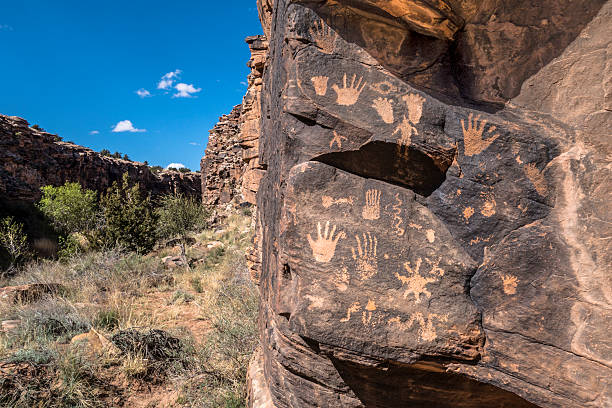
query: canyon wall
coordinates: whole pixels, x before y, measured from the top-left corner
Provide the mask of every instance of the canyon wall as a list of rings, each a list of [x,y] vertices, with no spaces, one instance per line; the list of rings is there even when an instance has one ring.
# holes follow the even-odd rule
[[[612,58],[612,1],[435,0],[258,0],[258,8],[269,46],[261,74],[258,156],[257,222],[258,226],[261,347],[249,368],[249,407],[612,407],[612,301],[611,200]]]
[[[196,173],[181,173],[173,171],[163,171],[154,175],[146,164],[102,156],[90,149],[71,143],[59,141],[57,136],[31,128],[25,119],[0,115],[0,197],[5,200],[30,202],[37,201],[41,197],[40,187],[47,185],[59,186],[67,181],[80,183],[83,187],[101,192],[105,191],[115,181],[120,181],[123,174],[127,172],[132,180],[140,183],[141,188],[154,196],[169,193],[180,193],[200,199],[201,193],[201,184],[200,175]]]

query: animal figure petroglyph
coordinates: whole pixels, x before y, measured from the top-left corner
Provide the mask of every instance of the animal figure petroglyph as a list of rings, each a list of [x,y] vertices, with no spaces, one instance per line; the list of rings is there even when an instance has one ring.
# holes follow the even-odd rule
[[[348,139],[344,136],[339,135],[336,131],[332,131],[334,136],[331,140],[329,145],[331,149],[334,143],[336,143],[338,147],[338,148],[342,148],[342,140],[346,140]]]
[[[376,220],[380,218],[380,203],[381,193],[379,190],[371,189],[366,192],[366,203],[362,210],[362,217],[367,220]]]
[[[357,271],[359,272],[361,280],[366,280],[373,276],[378,272],[377,255],[377,237],[372,235],[369,233],[362,233],[363,243],[358,235],[354,235],[357,242],[357,249],[351,247],[352,256],[357,264]]]
[[[385,123],[389,124],[393,123],[394,119],[393,109],[392,105],[392,101],[386,98],[380,98],[375,99],[372,105],[373,109],[374,108]]]
[[[316,45],[320,50],[322,52],[326,54],[333,54],[335,46],[336,34],[330,27],[324,24],[322,20],[314,22],[314,27],[309,30],[313,40]]]
[[[407,324],[407,327],[412,327],[415,322],[419,324],[419,331],[418,333],[421,340],[426,341],[432,341],[436,339],[437,335],[435,327],[433,323],[433,319],[437,319],[439,321],[446,322],[448,318],[448,315],[430,314],[425,318],[423,316],[420,312],[417,312],[412,314],[410,319]]]
[[[419,272],[423,260],[419,257],[413,270],[410,262],[405,262],[404,267],[409,274],[408,276],[400,275],[397,271],[395,274],[396,277],[406,288],[402,297],[407,298],[410,294],[414,295],[416,303],[421,303],[421,294],[428,298],[432,296],[431,295],[426,286],[431,283],[436,282],[438,278],[430,277],[423,277]]]
[[[332,206],[333,205],[337,205],[344,204],[353,205],[355,197],[351,196],[345,198],[333,199],[332,197],[328,196],[323,196],[321,197],[322,201],[322,204],[324,208],[328,208]]]
[[[356,74],[353,74],[350,84],[347,84],[347,77],[346,72],[343,77],[343,84],[342,88],[335,84],[332,85],[332,89],[336,92],[337,96],[337,104],[345,106],[350,106],[356,103],[361,93],[366,86],[366,82],[363,81],[363,77],[357,78]]]
[[[489,135],[489,139],[483,139],[483,134],[487,121],[483,120],[479,125],[480,114],[473,118],[472,112],[468,116],[468,126],[466,127],[463,118],[461,121],[464,138],[464,156],[470,156],[477,155],[490,146],[499,136],[499,134],[492,134],[496,130],[496,126],[491,126],[487,132]]]
[[[377,308],[374,300],[368,299],[367,303],[363,309],[361,303],[358,301],[354,302],[347,310],[346,316],[339,321],[344,323],[350,321],[351,317],[358,312],[361,311],[361,319],[364,326],[373,326],[374,324],[373,318],[374,312]]]
[[[358,312],[361,308],[361,306],[359,302],[357,302],[359,301],[355,302],[347,309],[347,313],[345,317],[341,319],[340,318],[340,322],[348,322],[350,319],[352,314]]]
[[[327,92],[328,77],[324,76],[316,76],[311,78],[311,83],[312,81],[315,91],[315,93],[320,96],[324,96]]]
[[[403,201],[399,197],[399,193],[395,194],[396,203],[392,206],[393,210],[394,218],[393,216],[394,221],[393,225],[394,231],[398,236],[403,236],[405,232],[405,229],[401,227],[404,221],[401,217],[401,208]]]
[[[342,231],[334,238],[336,228],[335,224],[329,231],[330,222],[326,221],[324,232],[322,234],[322,227],[320,222],[317,223],[317,239],[313,240],[310,234],[307,235],[307,239],[311,248],[316,261],[324,263],[329,262],[334,256],[338,240],[346,237],[346,234]]]

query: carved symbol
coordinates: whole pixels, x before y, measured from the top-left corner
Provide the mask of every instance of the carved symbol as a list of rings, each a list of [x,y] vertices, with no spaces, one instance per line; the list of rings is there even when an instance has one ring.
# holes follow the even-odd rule
[[[376,306],[374,301],[370,299],[368,299],[368,303],[366,304],[365,309],[362,313],[362,322],[365,326],[369,325],[372,326],[373,324],[372,320],[373,314],[373,313],[376,309]]]
[[[339,135],[336,131],[333,131],[334,136],[331,140],[329,145],[331,149],[334,143],[336,143],[338,147],[338,148],[342,148],[342,140],[346,140],[348,139],[344,136]]]
[[[398,141],[398,149],[402,146],[409,146],[411,143],[411,138],[413,134],[418,134],[416,129],[407,119],[405,115],[402,121],[393,133],[393,136],[400,132],[400,138]]]
[[[425,99],[421,96],[417,94],[409,94],[402,97],[407,106],[409,114],[409,121],[415,125],[419,123],[422,115],[422,110]]]
[[[479,125],[480,114],[474,118],[471,112],[468,117],[468,125],[466,129],[463,118],[461,121],[464,138],[464,156],[472,156],[480,153],[491,145],[499,136],[499,134],[494,134],[484,141],[483,134],[487,121],[483,120]],[[492,134],[497,128],[493,126],[489,128],[487,133]]]
[[[531,182],[535,188],[539,195],[543,196],[543,197],[547,195],[548,191],[546,180],[542,172],[538,169],[534,163],[530,163],[525,166],[525,172],[528,178]]]
[[[337,102],[339,105],[350,106],[356,103],[361,93],[366,86],[366,82],[363,82],[363,77],[361,77],[357,80],[355,73],[352,78],[351,82],[347,87],[347,76],[348,75],[344,74],[343,79],[343,87],[341,88],[334,84],[332,85],[332,89],[336,92],[337,96]]]
[[[311,83],[312,81],[315,91],[315,93],[320,96],[324,96],[325,95],[327,91],[328,77],[324,76],[316,76],[311,78]]]
[[[324,24],[322,20],[314,22],[314,27],[309,30],[314,42],[319,49],[326,54],[332,54],[334,50],[336,35],[330,27]]]
[[[347,310],[347,314],[345,318],[340,319],[340,322],[348,322],[350,319],[352,314],[360,310],[361,308],[361,306],[359,302],[354,302]]]
[[[354,235],[357,242],[357,251],[355,248],[351,248],[352,256],[357,263],[357,269],[360,274],[360,279],[363,280],[368,279],[373,276],[378,272],[377,257],[377,240],[376,236],[372,236],[368,231],[367,235],[363,232],[363,245],[358,235]]]
[[[380,98],[375,99],[372,106],[374,108],[385,123],[389,124],[393,123],[394,119],[392,101],[386,98]]]
[[[379,219],[380,215],[380,201],[381,193],[379,190],[371,189],[366,192],[366,204],[362,210],[362,218],[369,220],[375,220]]]
[[[425,320],[420,312],[412,313],[410,320],[407,324],[407,327],[412,327],[415,321],[419,326],[419,337],[424,341],[432,341],[437,338],[437,334],[435,328],[433,324],[433,319],[435,318],[443,322],[447,322],[447,315],[429,314]]]
[[[475,211],[474,210],[472,207],[466,207],[463,212],[463,216],[466,221],[466,223],[469,222],[469,218],[473,215]]]
[[[410,262],[405,262],[404,267],[410,275],[408,276],[403,276],[396,272],[395,275],[397,279],[401,281],[403,285],[406,285],[406,289],[403,295],[406,299],[411,293],[413,293],[417,304],[421,302],[420,294],[424,294],[427,298],[431,297],[431,293],[427,290],[426,285],[438,280],[430,277],[426,278],[419,274],[419,270],[422,262],[421,258],[419,258],[413,271]]]
[[[399,197],[399,193],[395,193],[395,198],[398,202],[392,206],[392,207],[394,211],[394,232],[399,236],[403,236],[405,232],[405,229],[400,227],[403,223],[403,220],[400,215],[401,215],[401,206],[403,202]]]
[[[345,238],[346,236],[345,232],[341,232],[334,238],[334,234],[336,230],[336,226],[334,224],[330,234],[329,228],[330,222],[327,220],[323,234],[321,230],[321,223],[317,222],[317,234],[318,232],[317,241],[313,240],[310,234],[307,235],[308,241],[313,252],[313,255],[316,261],[324,263],[329,262],[333,257],[335,253],[337,243],[341,238]]]
[[[519,281],[516,276],[508,275],[505,275],[501,276],[503,284],[503,290],[505,294],[512,295],[516,294],[516,291],[517,285]]]
[[[390,82],[386,80],[382,82],[377,84],[372,85],[368,86],[374,91],[384,95],[394,94],[398,91],[396,86],[395,86]]]
[[[328,208],[336,204],[344,204],[353,205],[353,204],[355,197],[351,196],[345,198],[333,199],[332,197],[328,196],[323,196],[321,197],[322,201],[322,204],[324,208]]]

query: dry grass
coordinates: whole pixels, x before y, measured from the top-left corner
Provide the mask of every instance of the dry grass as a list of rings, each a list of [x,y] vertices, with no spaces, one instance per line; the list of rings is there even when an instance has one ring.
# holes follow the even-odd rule
[[[194,262],[192,266],[167,270],[160,263],[161,256],[175,254],[173,249],[164,249],[150,256],[127,254],[117,251],[84,253],[64,262],[41,262],[28,264],[12,279],[0,282],[0,286],[34,283],[60,283],[65,289],[51,298],[42,299],[32,304],[0,305],[0,320],[21,320],[21,326],[12,332],[0,334],[0,364],[13,364],[13,374],[9,375],[0,370],[0,406],[85,407],[108,406],[133,406],[141,388],[148,405],[152,407],[168,397],[151,395],[150,386],[142,387],[138,383],[164,383],[173,390],[174,407],[244,407],[246,367],[257,340],[256,328],[257,298],[256,290],[250,281],[243,255],[251,239],[250,218],[241,213],[227,219],[221,230],[207,230],[195,235],[196,244],[186,252]],[[134,328],[144,333],[151,329],[161,329],[180,340],[180,354],[169,360],[154,361],[140,352],[126,352],[119,356],[99,356],[85,355],[68,341],[75,335],[86,332],[93,327],[110,339],[115,335]],[[219,240],[223,245],[207,250],[206,243]]]

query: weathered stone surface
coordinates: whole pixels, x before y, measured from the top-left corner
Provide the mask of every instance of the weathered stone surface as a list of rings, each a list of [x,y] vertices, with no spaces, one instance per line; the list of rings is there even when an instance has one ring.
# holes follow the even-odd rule
[[[193,197],[200,197],[200,175],[196,173],[181,173],[173,171],[162,172],[156,175],[151,172],[147,166],[141,163],[105,157],[90,149],[67,142],[57,141],[55,136],[29,127],[28,123],[25,119],[0,115],[0,196],[5,199],[31,202],[39,199],[41,195],[40,188],[45,185],[59,186],[67,181],[78,182],[86,188],[103,192],[115,181],[120,181],[123,174],[127,172],[132,180],[138,182],[142,189],[154,195],[173,193],[180,193]]]
[[[278,0],[257,2],[269,47],[263,75],[258,163],[264,175],[256,194],[261,268],[255,276],[261,291],[260,325],[262,349],[251,364],[251,407],[407,407],[612,407],[612,279],[610,199],[612,195],[610,158],[611,104],[612,1],[501,2],[497,1]]]

